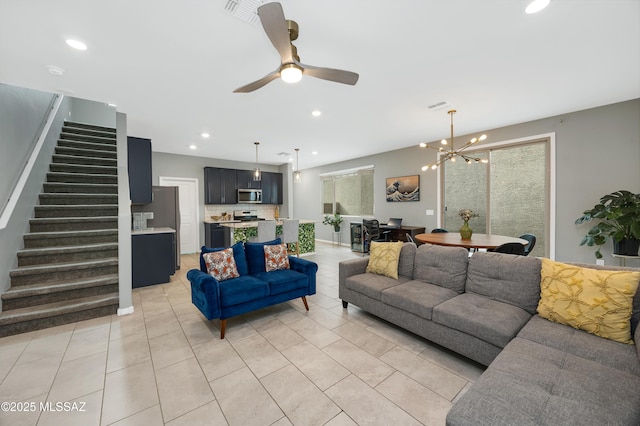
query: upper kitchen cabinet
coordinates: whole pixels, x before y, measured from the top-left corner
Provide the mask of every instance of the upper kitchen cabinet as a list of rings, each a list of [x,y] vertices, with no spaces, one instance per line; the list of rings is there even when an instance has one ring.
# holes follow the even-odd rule
[[[261,181],[253,181],[253,175],[254,171],[250,170],[236,170],[236,189],[261,189],[262,187]],[[262,174],[264,175],[264,171]]]
[[[262,172],[262,204],[283,204],[283,177],[282,173]]]
[[[236,179],[236,170],[232,169],[205,167],[204,172],[205,204],[237,204]]]
[[[151,140],[149,139],[134,137],[128,137],[128,167],[130,194],[130,199],[133,204],[147,204],[152,202],[152,157]]]

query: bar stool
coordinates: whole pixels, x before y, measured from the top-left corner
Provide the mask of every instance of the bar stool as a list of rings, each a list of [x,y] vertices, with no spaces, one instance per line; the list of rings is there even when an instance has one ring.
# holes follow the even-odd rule
[[[295,244],[295,251],[290,252],[293,254],[294,252],[298,257],[300,256],[299,245],[299,219],[291,219],[289,220],[283,220],[282,229],[282,234],[278,235],[282,240],[283,243],[290,244]]]
[[[265,242],[273,240],[276,238],[276,220],[266,220],[264,221],[259,221],[257,228],[257,237],[249,237],[249,241],[254,242]]]

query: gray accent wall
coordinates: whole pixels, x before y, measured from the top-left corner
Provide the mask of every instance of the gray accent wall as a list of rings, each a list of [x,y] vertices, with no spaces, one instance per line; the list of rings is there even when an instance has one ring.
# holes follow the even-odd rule
[[[589,225],[576,226],[574,222],[582,212],[596,204],[603,195],[623,189],[636,193],[640,193],[640,98],[588,110],[569,113],[506,127],[477,132],[488,134],[487,144],[555,132],[556,146],[556,165],[555,258],[560,261],[595,263],[594,249],[579,244]],[[293,186],[293,209],[296,217],[322,221],[320,174],[373,164],[375,168],[374,183],[374,216],[382,221],[392,217],[403,217],[403,224],[423,226],[428,230],[437,227],[436,216],[426,216],[426,210],[430,209],[437,213],[437,179],[435,171],[422,172],[420,167],[434,161],[436,157],[435,151],[420,148],[415,146],[310,169],[302,169],[302,183]],[[390,203],[384,198],[386,177],[420,174],[421,193],[419,202]],[[331,241],[331,230],[327,225],[317,224],[316,229],[316,238]],[[342,229],[342,243],[349,243],[349,221],[360,221],[361,217],[346,217]],[[618,260],[611,257],[612,245],[609,241],[604,247],[603,253],[606,264],[618,265]],[[465,140],[474,135],[456,135],[456,140]],[[443,136],[447,135],[447,129],[443,129]]]

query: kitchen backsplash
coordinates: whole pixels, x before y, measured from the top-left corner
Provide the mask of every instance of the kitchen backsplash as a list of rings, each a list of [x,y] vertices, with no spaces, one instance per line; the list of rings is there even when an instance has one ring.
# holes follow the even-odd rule
[[[234,205],[205,205],[205,218],[208,219],[212,216],[220,216],[224,213],[233,216],[233,210],[247,210],[256,211],[259,218],[270,219],[274,219],[275,217],[276,205],[267,204],[263,205],[257,204],[238,204]]]

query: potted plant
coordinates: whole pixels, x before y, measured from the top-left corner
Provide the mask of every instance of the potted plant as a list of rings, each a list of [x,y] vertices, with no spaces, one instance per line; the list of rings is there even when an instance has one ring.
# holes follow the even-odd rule
[[[596,219],[600,221],[590,229],[580,243],[580,245],[599,246],[595,254],[597,259],[603,258],[600,249],[609,237],[614,242],[614,254],[629,255],[637,256],[640,243],[640,194],[635,194],[624,190],[620,190],[604,196],[600,200],[592,209],[584,211],[582,216],[575,221],[576,225]]]
[[[340,232],[340,226],[343,221],[339,212],[335,212],[332,216],[329,215],[325,216],[322,223],[324,224],[331,225],[334,227],[334,231],[336,232]]]

